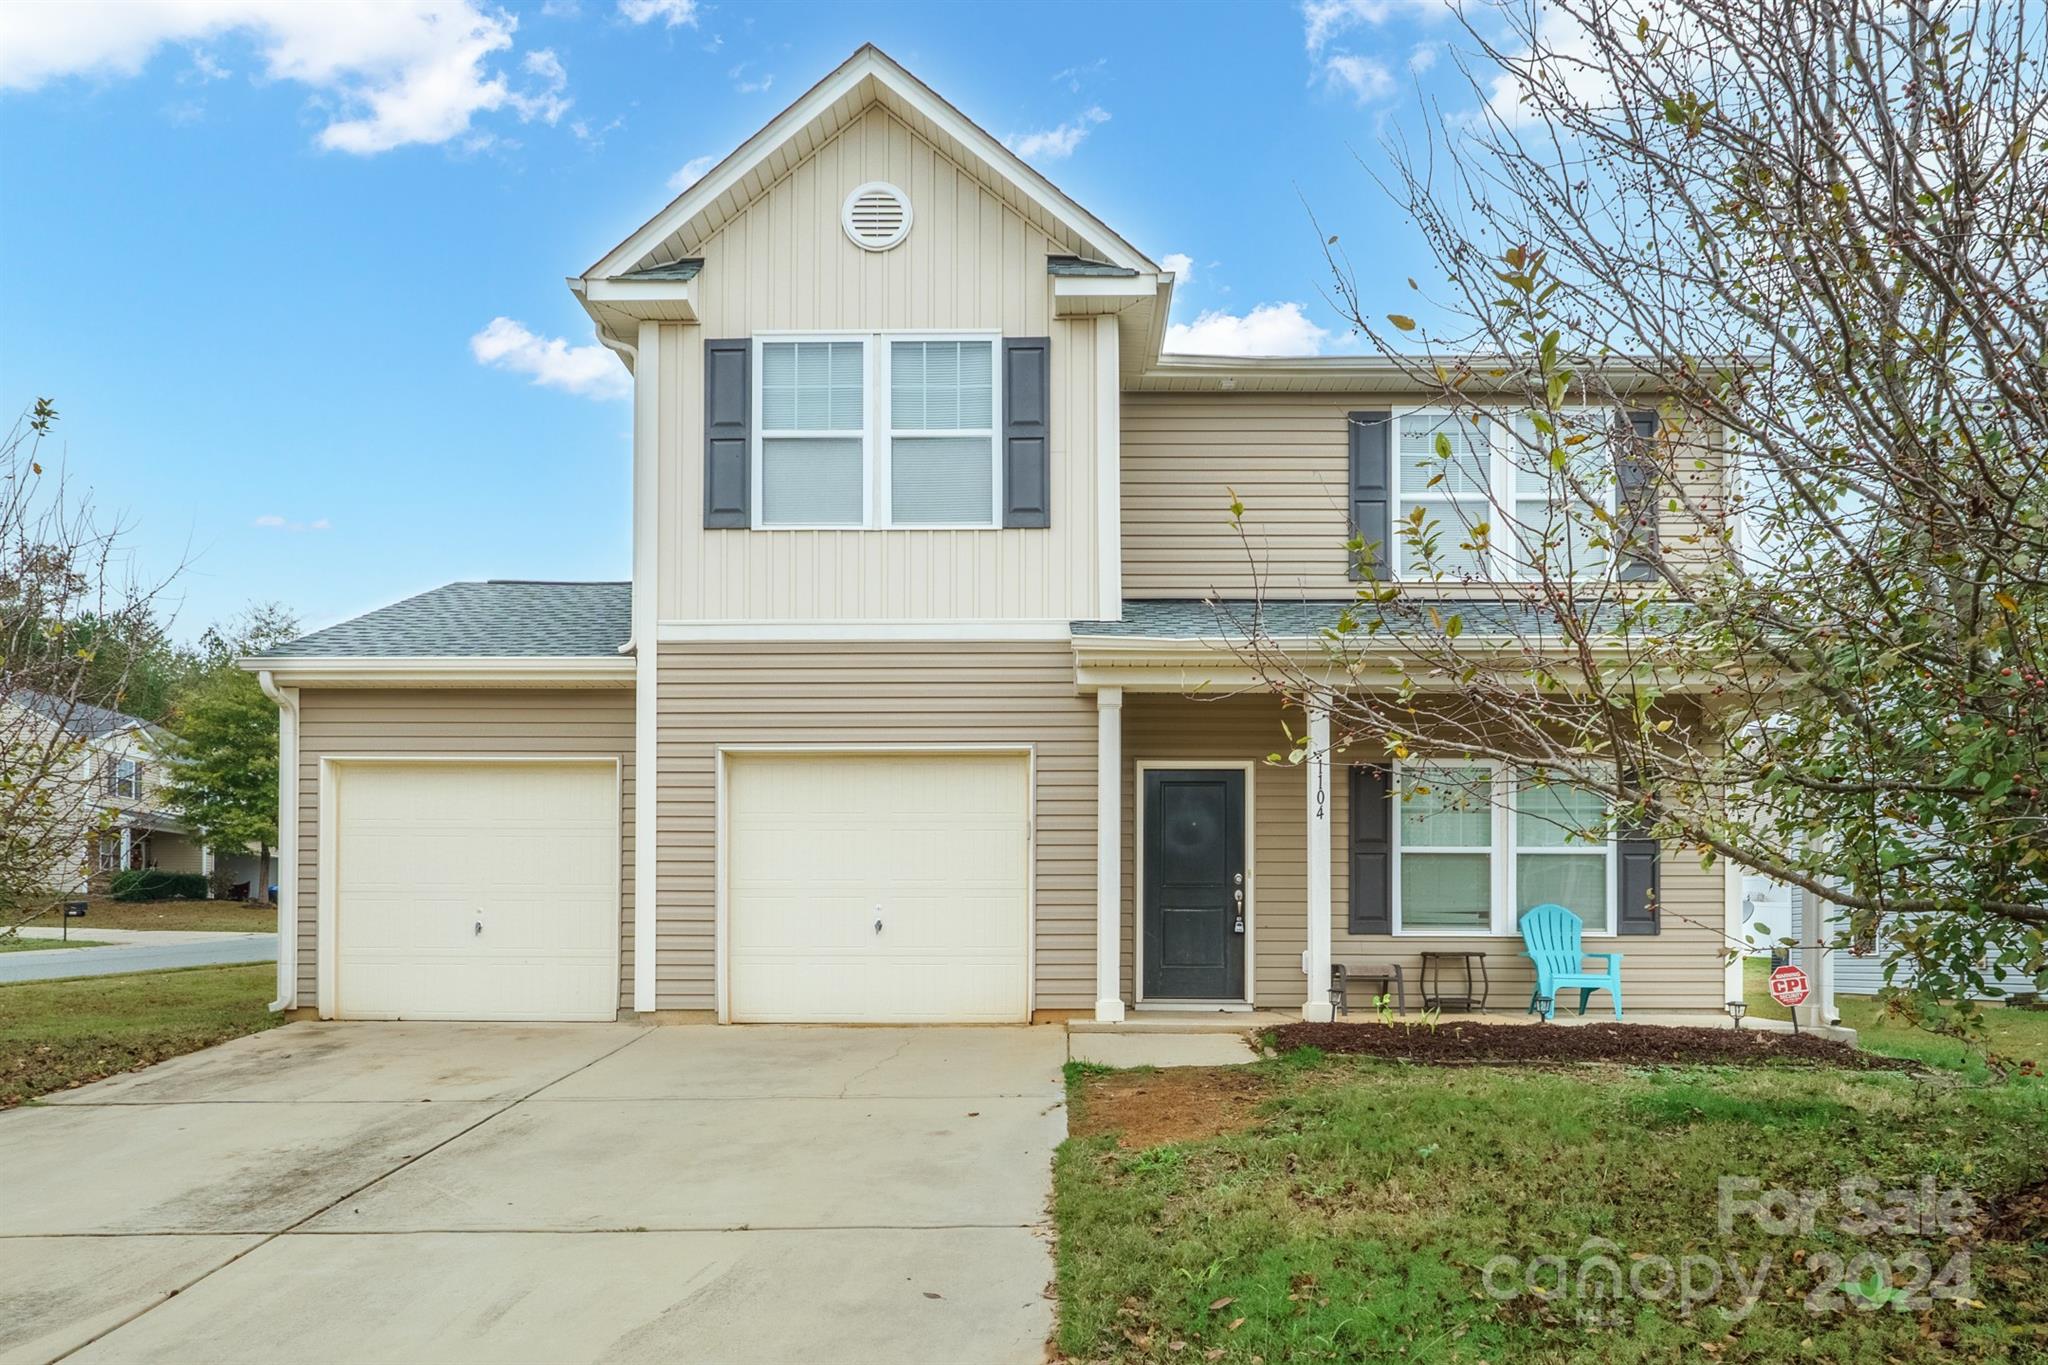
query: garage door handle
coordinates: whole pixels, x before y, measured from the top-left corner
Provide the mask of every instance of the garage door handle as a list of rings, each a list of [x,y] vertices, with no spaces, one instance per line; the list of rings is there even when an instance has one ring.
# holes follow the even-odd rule
[[[483,931],[483,926],[480,919],[474,924],[474,935],[480,935]]]
[[[875,921],[874,926],[874,930],[878,935],[883,931],[883,923],[882,919],[878,917]]]

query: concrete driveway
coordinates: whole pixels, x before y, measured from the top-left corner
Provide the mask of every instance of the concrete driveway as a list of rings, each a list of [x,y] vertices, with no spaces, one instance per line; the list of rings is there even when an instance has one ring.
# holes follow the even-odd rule
[[[1040,1361],[1050,1326],[1049,1156],[1064,1134],[1062,1029],[872,1029],[297,1023],[0,1116],[0,1361],[665,1361]]]

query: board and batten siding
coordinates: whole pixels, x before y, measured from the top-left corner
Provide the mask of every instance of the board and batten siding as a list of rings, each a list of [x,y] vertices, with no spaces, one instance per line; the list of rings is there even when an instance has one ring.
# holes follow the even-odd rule
[[[1033,1009],[1088,1009],[1093,1005],[1096,707],[1074,691],[1071,656],[1064,642],[862,644],[744,644],[663,648],[659,659],[657,1008],[703,1012],[715,1008],[716,754],[720,745],[773,745],[791,748],[867,747],[1030,746],[1035,772]]]
[[[1171,598],[1277,596],[1349,598],[1358,587],[1348,576],[1348,413],[1419,406],[1420,396],[1337,394],[1136,392],[1123,395],[1121,414],[1123,588],[1127,598]],[[1711,498],[1721,476],[1718,443],[1695,445],[1673,463],[1689,499]],[[1681,561],[1706,551],[1683,540],[1694,529],[1690,515],[1670,510],[1668,494],[1660,500],[1660,530],[1667,552]],[[1241,533],[1229,513],[1233,495],[1244,504]]]
[[[578,755],[621,760],[620,1007],[630,1008],[634,945],[632,899],[633,704],[631,691],[616,689],[560,690],[381,690],[304,690],[299,695],[298,994],[300,1006],[313,1006],[316,992],[319,840],[319,772],[321,758],[364,754],[505,755]]]
[[[1046,256],[1075,249],[1034,226],[967,170],[876,105],[690,251],[705,260],[696,282],[699,324],[661,327],[657,437],[661,453],[659,615],[680,621],[1069,620],[1096,616],[1099,578],[1095,462],[1095,319],[1055,319]],[[1051,339],[1050,529],[959,530],[708,530],[703,529],[703,343],[772,331],[969,331]],[[847,192],[875,179],[895,183],[910,198],[914,226],[902,244],[885,252],[866,252],[847,239],[839,215]]]
[[[1122,983],[1132,1000],[1136,911],[1135,787],[1137,762],[1250,761],[1254,808],[1252,898],[1255,1003],[1262,1007],[1299,1007],[1307,992],[1300,959],[1306,944],[1306,862],[1308,775],[1305,767],[1264,762],[1269,755],[1289,749],[1288,726],[1295,736],[1305,732],[1305,716],[1264,695],[1201,698],[1127,693],[1124,706],[1123,899]],[[1721,1010],[1726,977],[1721,956],[1726,909],[1722,868],[1702,869],[1698,861],[1666,846],[1662,867],[1662,933],[1615,938],[1592,946],[1624,953],[1624,1008],[1651,1011]],[[1411,1010],[1418,1007],[1421,952],[1485,950],[1492,984],[1491,1009],[1525,1006],[1534,979],[1517,937],[1354,936],[1348,932],[1349,878],[1349,757],[1334,755],[1330,771],[1333,961],[1399,962],[1407,969]]]

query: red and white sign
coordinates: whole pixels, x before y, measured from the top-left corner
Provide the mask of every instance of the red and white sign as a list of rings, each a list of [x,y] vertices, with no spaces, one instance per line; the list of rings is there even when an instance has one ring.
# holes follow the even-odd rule
[[[1778,1004],[1789,1007],[1803,1003],[1809,995],[1810,983],[1807,975],[1799,966],[1788,964],[1774,968],[1768,980],[1769,993]]]

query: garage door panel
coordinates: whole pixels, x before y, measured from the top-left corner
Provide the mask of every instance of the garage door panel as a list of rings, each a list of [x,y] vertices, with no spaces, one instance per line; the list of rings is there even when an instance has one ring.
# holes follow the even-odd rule
[[[737,755],[729,760],[726,809],[728,986],[732,1017],[739,1020],[846,1022],[1012,1021],[1029,1016],[1029,767],[1021,754]]]
[[[615,769],[608,763],[437,762],[341,765],[336,784],[336,919],[338,1012],[347,1017],[482,1019],[609,1019],[617,1012],[618,832]]]

